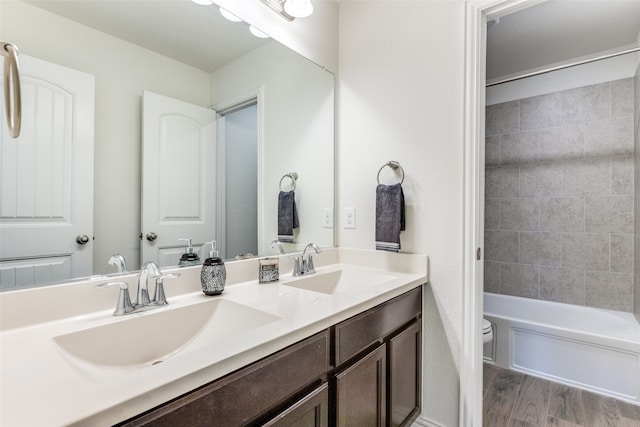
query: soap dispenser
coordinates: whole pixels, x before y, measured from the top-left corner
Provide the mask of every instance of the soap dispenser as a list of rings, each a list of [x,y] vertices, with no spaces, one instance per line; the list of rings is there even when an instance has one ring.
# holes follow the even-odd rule
[[[200,259],[197,253],[194,253],[192,242],[192,238],[182,238],[181,241],[186,241],[187,245],[186,252],[182,255],[178,264],[181,267],[199,265],[200,263]]]
[[[226,278],[226,269],[223,260],[218,255],[215,241],[211,241],[204,244],[212,246],[208,257],[204,262],[201,271],[201,283],[202,289],[205,295],[220,295],[224,289]]]

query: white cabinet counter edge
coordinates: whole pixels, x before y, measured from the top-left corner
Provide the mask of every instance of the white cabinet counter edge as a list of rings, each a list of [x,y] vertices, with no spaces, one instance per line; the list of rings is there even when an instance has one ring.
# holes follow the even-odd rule
[[[428,259],[426,255],[403,254],[342,248],[330,248],[313,257],[318,276],[337,270],[351,270],[355,272],[392,275],[393,279],[379,286],[358,287],[358,292],[337,293],[330,295],[286,285],[297,280],[291,277],[291,255],[280,256],[281,281],[274,284],[257,284],[258,259],[227,262],[227,287],[220,297],[206,297],[200,292],[199,275],[200,267],[182,268],[182,278],[164,284],[170,306],[149,313],[178,308],[215,298],[231,301],[274,315],[279,319],[229,338],[170,356],[157,365],[134,368],[101,367],[77,360],[72,360],[53,342],[53,337],[85,328],[124,320],[111,316],[116,300],[116,293],[95,289],[95,285],[109,280],[85,281],[0,293],[0,426],[83,425],[105,425],[120,422],[212,381],[316,333],[330,326],[393,298],[428,281]],[[136,275],[125,276],[126,281],[134,286]],[[144,346],[144,336],[139,343]]]

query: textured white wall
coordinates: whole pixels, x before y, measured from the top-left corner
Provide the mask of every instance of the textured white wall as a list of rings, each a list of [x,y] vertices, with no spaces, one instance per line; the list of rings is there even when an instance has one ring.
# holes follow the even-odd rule
[[[402,251],[428,254],[430,258],[430,284],[425,295],[424,376],[423,417],[442,426],[458,425],[459,371],[462,322],[463,140],[464,3],[460,1],[401,2],[397,1],[344,1],[340,3],[339,110],[339,208],[356,207],[357,228],[353,230],[339,227],[339,246],[373,249],[376,175],[381,165],[390,160],[398,160],[407,174],[404,184],[407,212],[407,231],[402,233]]]

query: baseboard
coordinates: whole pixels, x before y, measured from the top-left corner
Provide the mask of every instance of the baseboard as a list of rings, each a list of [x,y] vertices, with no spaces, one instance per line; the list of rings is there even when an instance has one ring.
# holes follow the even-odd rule
[[[414,422],[411,427],[443,427],[438,424],[436,424],[426,419],[419,416]]]

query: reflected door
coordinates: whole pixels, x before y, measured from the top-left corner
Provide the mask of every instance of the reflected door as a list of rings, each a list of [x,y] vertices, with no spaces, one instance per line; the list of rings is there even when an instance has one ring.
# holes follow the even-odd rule
[[[31,57],[20,55],[22,103],[22,130],[18,139],[11,139],[3,119],[0,151],[0,288],[26,285],[34,285],[92,274],[93,228],[93,176],[95,83],[94,76]]]
[[[216,156],[215,142],[216,134],[216,111],[146,91],[143,95],[142,190],[142,202],[141,211],[142,225],[141,262],[154,261],[160,266],[177,265],[186,244],[178,239],[191,237],[197,251],[205,242],[215,240]]]
[[[228,112],[223,112],[219,120],[219,138],[218,213],[219,217],[218,228],[218,247],[223,258],[233,258],[239,255],[258,255],[258,127],[257,104],[255,101],[238,108],[234,108]]]

